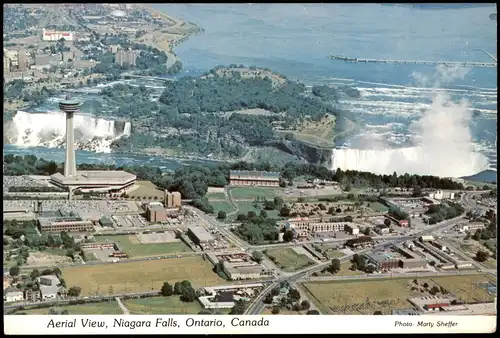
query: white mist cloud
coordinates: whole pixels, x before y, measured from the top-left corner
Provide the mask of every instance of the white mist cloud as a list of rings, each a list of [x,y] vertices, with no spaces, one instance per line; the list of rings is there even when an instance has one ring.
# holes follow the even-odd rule
[[[425,174],[446,177],[458,177],[472,175],[488,168],[488,157],[473,151],[473,141],[470,129],[470,123],[472,119],[472,112],[468,109],[471,105],[465,99],[455,103],[445,91],[430,92],[432,99],[431,107],[424,111],[420,119],[414,122],[409,128],[413,135],[411,139],[413,146],[400,149],[392,149],[382,140],[375,140],[367,134],[364,139],[371,150],[348,149],[344,150],[334,150],[332,157],[332,170],[337,168],[366,171],[382,174],[390,174],[395,171],[400,174]],[[438,67],[435,75],[429,78],[419,74],[413,74],[414,78],[421,84],[432,84],[431,88],[438,88],[450,83],[457,78],[464,78],[469,70],[458,67]]]

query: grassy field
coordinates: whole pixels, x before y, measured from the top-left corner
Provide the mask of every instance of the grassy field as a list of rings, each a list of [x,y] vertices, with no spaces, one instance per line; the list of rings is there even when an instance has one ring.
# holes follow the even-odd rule
[[[231,204],[227,202],[218,201],[216,202],[210,202],[210,203],[214,209],[215,214],[216,214],[220,211],[225,211],[223,212],[229,213],[233,212],[235,210]]]
[[[127,292],[159,290],[165,281],[172,283],[184,280],[190,280],[194,287],[199,287],[223,284],[225,281],[212,271],[212,265],[199,256],[135,262],[119,263],[102,265],[69,267],[62,270],[64,278],[68,287],[75,286],[80,286],[82,289],[82,295],[111,294],[123,292]]]
[[[274,263],[280,267],[283,271],[290,272],[296,271],[314,264],[314,263],[310,258],[303,254],[299,254],[291,248],[276,248],[266,250],[266,254],[269,258],[274,257]]]
[[[254,202],[248,201],[239,201],[235,202],[239,209],[238,213],[242,213],[245,214],[249,212],[250,211],[254,211],[258,216],[260,213],[262,209],[263,211],[263,207],[262,204],[258,204],[258,208],[254,208]],[[268,217],[277,218],[280,211],[276,210],[266,210]]]
[[[112,235],[108,236],[95,236],[95,241],[100,242],[109,241],[117,244],[121,250],[128,254],[131,257],[142,257],[166,254],[176,253],[191,252],[191,250],[183,241],[168,243],[164,243],[142,244],[138,242],[135,235]]]
[[[68,311],[70,315],[92,315],[90,314],[116,315],[123,314],[123,312],[120,308],[117,302],[115,300],[108,302],[93,303],[87,304],[73,305],[61,306],[60,308]],[[45,308],[29,309],[19,311],[17,312],[25,313],[29,315],[47,315],[49,312],[49,307]]]
[[[295,138],[295,139],[309,143],[315,145],[323,147],[334,147],[335,129],[335,116],[329,115],[319,121],[315,122],[310,121],[306,121],[298,130],[291,131],[287,131],[287,133],[292,132]]]
[[[202,308],[200,304],[196,301],[190,303],[181,301],[179,295],[173,295],[168,297],[159,297],[136,299],[132,299],[122,300],[122,302],[132,315],[168,314],[197,314]]]
[[[447,276],[432,278],[433,281],[443,287],[458,298],[467,301],[467,302],[493,300],[495,296],[489,295],[487,291],[479,287],[479,283],[486,283],[491,282],[496,285],[496,281],[486,275],[468,275],[466,276]]]
[[[216,193],[207,193],[206,196],[208,199],[209,200],[225,200],[226,198],[224,193],[218,192]]]
[[[366,281],[358,280],[348,281],[316,282],[304,283],[303,285],[313,300],[324,314],[373,314],[373,312],[379,310],[386,314],[390,313],[390,310],[395,309],[406,308],[410,306],[407,298],[411,296],[408,286],[412,279],[385,279],[387,280]]]
[[[413,279],[403,278],[392,278],[390,279],[373,280],[329,281],[325,282],[321,281],[303,283],[304,288],[310,297],[325,314],[371,314],[379,309],[384,314],[390,314],[390,310],[406,308],[412,306],[406,299],[422,295],[420,293],[410,291],[410,285]],[[477,283],[492,281],[489,277],[482,275],[438,277],[430,279],[446,289],[459,298],[468,301],[479,301],[492,300],[493,296],[477,286]]]
[[[371,209],[377,212],[385,212],[389,210],[390,209],[386,206],[378,202],[370,202],[370,209]]]
[[[231,189],[231,195],[233,200],[244,199],[254,199],[257,197],[264,197],[269,199],[273,199],[274,197],[279,195],[283,193],[283,188],[279,188],[247,187],[235,187]]]
[[[137,185],[139,185],[139,188],[130,193],[129,196],[134,197],[155,197],[155,196],[161,199],[163,199],[164,195],[164,192],[156,187],[152,182],[148,181],[136,181]]]

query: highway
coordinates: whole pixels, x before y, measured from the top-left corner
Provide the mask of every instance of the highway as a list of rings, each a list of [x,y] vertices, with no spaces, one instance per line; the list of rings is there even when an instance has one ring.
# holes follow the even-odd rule
[[[490,192],[488,189],[484,191],[468,192],[464,193],[461,197],[461,202],[464,206],[465,208],[474,210],[479,209],[485,211],[486,211],[492,208],[490,208],[476,203],[476,201],[471,197],[476,196],[474,197]]]

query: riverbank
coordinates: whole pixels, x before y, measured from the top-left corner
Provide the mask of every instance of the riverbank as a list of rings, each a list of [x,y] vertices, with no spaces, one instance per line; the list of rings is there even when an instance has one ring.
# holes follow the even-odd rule
[[[141,37],[138,42],[153,46],[167,54],[167,62],[166,67],[168,69],[174,65],[176,61],[180,61],[173,50],[174,47],[185,41],[191,36],[203,31],[203,30],[193,23],[184,21],[183,20],[166,14],[154,8],[149,4],[137,4],[136,6],[150,13],[154,17],[159,17],[170,23],[169,27],[157,29]]]

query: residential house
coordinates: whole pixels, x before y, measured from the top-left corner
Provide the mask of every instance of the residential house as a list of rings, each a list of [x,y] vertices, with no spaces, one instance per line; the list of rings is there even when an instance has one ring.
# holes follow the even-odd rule
[[[24,299],[23,292],[18,289],[14,288],[8,288],[4,290],[4,302],[14,302],[19,301]]]
[[[28,289],[27,291],[26,289],[25,297],[28,302],[36,302],[41,301],[41,294],[40,290],[34,290]]]
[[[38,278],[38,282],[40,287],[41,296],[42,300],[55,299],[56,299],[59,292],[59,287],[60,281],[58,277],[54,275],[45,275],[47,276],[42,276]]]

